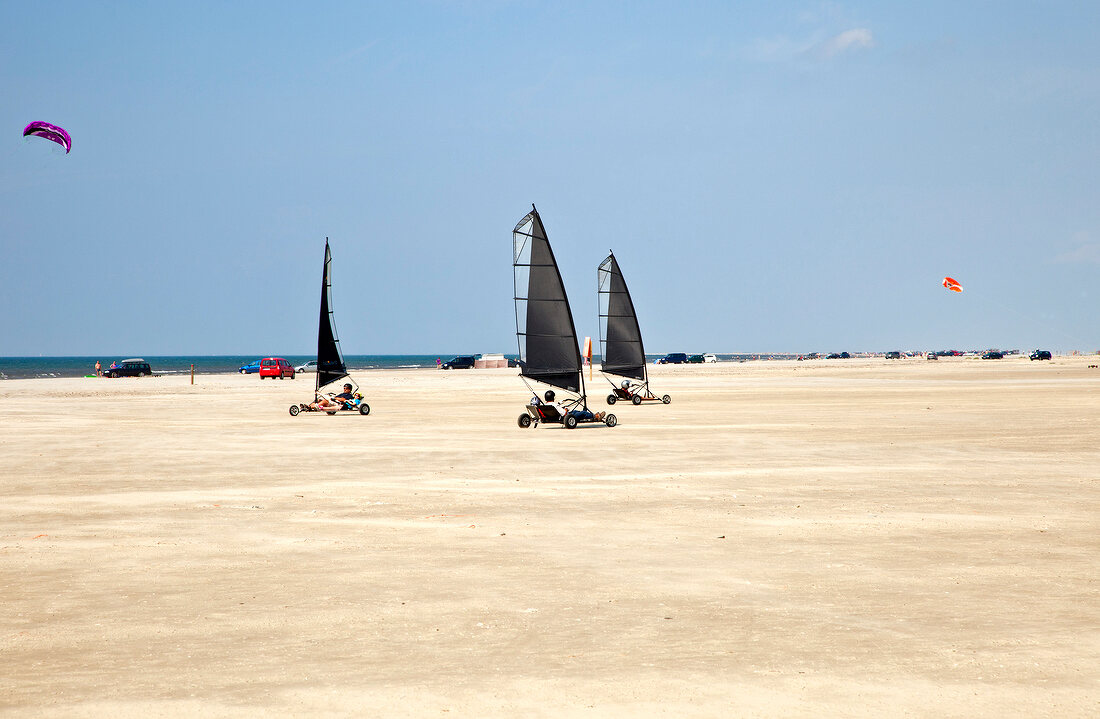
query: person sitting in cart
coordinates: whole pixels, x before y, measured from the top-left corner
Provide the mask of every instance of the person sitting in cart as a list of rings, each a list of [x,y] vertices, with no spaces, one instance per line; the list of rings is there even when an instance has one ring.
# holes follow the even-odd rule
[[[322,397],[310,405],[310,409],[323,411],[327,409],[332,409],[349,408],[356,405],[361,397],[358,393],[353,393],[351,384],[347,383],[343,385],[343,392],[331,398]]]
[[[567,414],[572,415],[580,421],[602,421],[605,412],[594,413],[586,408],[578,408],[571,410],[566,410],[564,406],[555,401],[555,393],[551,390],[547,390],[544,396],[544,401],[540,401],[536,395],[532,404],[553,407],[563,419]]]

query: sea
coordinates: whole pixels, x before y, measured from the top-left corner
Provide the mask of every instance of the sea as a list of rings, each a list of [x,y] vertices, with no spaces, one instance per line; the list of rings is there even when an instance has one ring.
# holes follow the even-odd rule
[[[103,369],[107,369],[113,361],[121,361],[131,357],[105,357],[82,356],[78,357],[0,357],[0,379],[54,378],[79,377],[95,374],[95,362],[99,360]],[[238,372],[240,367],[259,359],[262,355],[218,355],[214,356],[144,356],[155,374],[162,375],[189,374],[193,364],[195,374],[218,374]],[[440,355],[347,355],[344,359],[349,372],[378,369],[402,369],[433,368],[437,366],[437,359],[445,361],[451,358],[453,354]],[[315,359],[315,356],[281,355],[295,367]]]
[[[95,363],[98,359],[105,370],[114,361],[121,361],[130,357],[90,356],[70,356],[66,357],[0,357],[0,380],[13,379],[81,377],[95,374]],[[189,374],[193,364],[195,374],[218,374],[238,372],[240,367],[261,358],[257,355],[217,355],[213,356],[147,356],[143,358],[150,364],[155,375]],[[344,360],[349,371],[411,369],[436,367],[439,361],[446,361],[455,355],[448,353],[435,355],[345,355]],[[759,359],[793,359],[796,355],[774,354],[718,354],[718,361],[745,361]],[[316,358],[311,355],[283,355],[294,367]],[[647,362],[651,363],[664,354],[646,354]],[[598,355],[592,358],[597,365],[601,359]],[[515,354],[504,356],[512,360],[517,359]]]

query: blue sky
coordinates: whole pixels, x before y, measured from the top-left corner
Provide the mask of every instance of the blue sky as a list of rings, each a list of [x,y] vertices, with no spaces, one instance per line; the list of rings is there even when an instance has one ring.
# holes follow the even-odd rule
[[[314,346],[324,237],[333,242],[335,311],[345,353],[422,353],[514,351],[510,230],[535,202],[559,259],[580,335],[596,335],[596,266],[613,248],[634,294],[648,351],[817,351],[1003,347],[1099,350],[1100,187],[1100,5],[1093,3],[741,3],[719,2],[51,3],[49,12],[7,1],[0,4],[0,169],[0,355],[309,353]],[[19,134],[31,119],[62,124],[74,138],[70,156]],[[944,274],[959,279],[966,291],[959,296],[938,286]]]

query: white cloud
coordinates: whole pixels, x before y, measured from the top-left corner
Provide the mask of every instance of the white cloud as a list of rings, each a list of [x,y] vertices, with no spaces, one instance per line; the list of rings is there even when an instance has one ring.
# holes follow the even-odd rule
[[[1100,242],[1085,242],[1072,250],[1058,254],[1053,258],[1053,262],[1057,263],[1080,264],[1100,264]]]
[[[830,38],[820,45],[819,51],[825,57],[832,57],[850,51],[874,47],[874,40],[871,30],[864,28],[853,28],[842,32]]]
[[[864,28],[853,28],[828,37],[821,31],[812,33],[809,37],[795,38],[783,35],[766,38],[758,38],[745,48],[747,56],[756,62],[821,62],[845,53],[874,47],[875,43],[871,30]]]

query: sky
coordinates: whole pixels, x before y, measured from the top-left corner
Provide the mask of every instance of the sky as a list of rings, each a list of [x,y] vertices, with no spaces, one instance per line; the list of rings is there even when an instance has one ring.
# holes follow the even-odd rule
[[[612,248],[630,285],[648,352],[788,352],[1011,348],[1100,350],[1100,42],[1100,4],[1091,2],[347,2],[55,3],[43,8],[0,1],[0,356],[101,355],[309,354],[315,347],[324,238],[332,241],[335,318],[346,354],[515,352],[510,231],[537,204],[559,263],[580,337],[597,335],[596,267]],[[73,137],[72,153],[20,132],[33,119],[62,125]],[[965,292],[952,294],[939,285],[945,274],[960,280]]]

